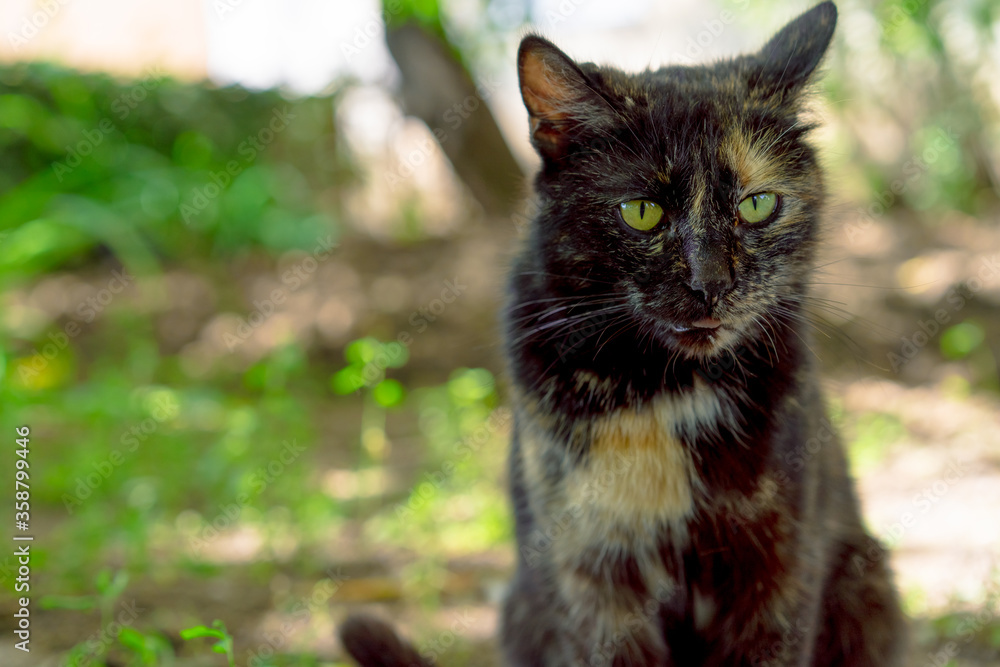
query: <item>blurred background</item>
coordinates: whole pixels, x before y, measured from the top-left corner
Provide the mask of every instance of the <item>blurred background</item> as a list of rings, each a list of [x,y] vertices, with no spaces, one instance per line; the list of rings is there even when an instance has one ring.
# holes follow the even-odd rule
[[[31,655],[14,649],[17,565],[12,548],[0,555],[0,665],[331,665],[344,661],[333,630],[349,610],[369,609],[395,619],[424,652],[444,665],[493,665],[497,604],[515,559],[503,472],[509,425],[496,317],[506,266],[533,207],[526,178],[535,169],[513,64],[518,40],[529,29],[541,31],[575,57],[634,69],[700,61],[756,48],[811,2],[768,0],[384,0],[176,0],[5,0],[0,9],[0,405],[3,474],[15,475],[15,426],[31,427]],[[840,27],[813,105],[832,198],[816,292],[827,300],[817,313],[816,354],[822,360],[834,423],[847,443],[870,527],[890,548],[907,611],[914,619],[912,665],[1000,665],[1000,227],[1000,6],[992,0],[840,0]]]

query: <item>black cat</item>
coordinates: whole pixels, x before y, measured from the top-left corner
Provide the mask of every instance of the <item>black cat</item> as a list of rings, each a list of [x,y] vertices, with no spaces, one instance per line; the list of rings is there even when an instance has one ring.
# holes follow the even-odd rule
[[[808,84],[833,35],[837,9],[826,1],[791,22],[757,53],[705,66],[671,67],[630,75],[613,68],[576,63],[540,36],[524,38],[517,63],[534,146],[543,160],[535,183],[541,207],[513,269],[506,315],[506,344],[515,421],[509,473],[520,554],[516,576],[504,606],[501,635],[505,662],[512,665],[700,665],[893,666],[902,660],[903,621],[884,555],[863,527],[842,447],[826,417],[810,350],[804,307],[824,198],[823,178],[801,114]],[[407,665],[420,658],[377,620],[355,618],[343,632],[346,646],[363,665]]]

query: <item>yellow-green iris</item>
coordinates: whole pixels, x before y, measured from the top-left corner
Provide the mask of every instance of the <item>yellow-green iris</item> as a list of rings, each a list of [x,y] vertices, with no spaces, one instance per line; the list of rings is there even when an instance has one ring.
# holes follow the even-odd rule
[[[749,224],[761,223],[767,220],[773,216],[777,209],[778,201],[778,195],[770,192],[765,192],[752,195],[742,200],[738,207],[738,211],[739,221]]]
[[[651,201],[642,199],[637,199],[621,203],[620,206],[620,213],[623,221],[631,227],[640,231],[647,231],[656,226],[663,216],[663,209],[657,204]]]

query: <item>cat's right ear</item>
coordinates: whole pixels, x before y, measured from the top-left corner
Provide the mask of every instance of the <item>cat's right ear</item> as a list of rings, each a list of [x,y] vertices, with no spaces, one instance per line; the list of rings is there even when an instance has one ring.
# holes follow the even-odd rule
[[[837,9],[832,1],[827,0],[807,11],[789,23],[770,39],[756,56],[758,68],[750,80],[750,89],[764,96],[794,97],[807,83],[829,47],[837,21]]]
[[[565,155],[570,143],[582,124],[599,106],[598,95],[591,89],[586,76],[573,61],[549,41],[535,35],[529,35],[521,41],[518,56],[518,70],[520,87],[523,100],[528,112],[532,143],[542,158],[559,159]]]

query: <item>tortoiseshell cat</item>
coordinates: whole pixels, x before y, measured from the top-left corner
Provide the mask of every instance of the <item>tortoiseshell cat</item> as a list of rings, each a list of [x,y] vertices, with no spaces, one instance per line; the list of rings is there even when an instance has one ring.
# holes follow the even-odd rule
[[[842,447],[825,418],[803,312],[824,198],[822,175],[801,114],[805,90],[833,35],[837,9],[826,1],[791,22],[757,53],[706,66],[672,67],[630,75],[609,67],[575,63],[547,40],[530,35],[521,42],[518,65],[523,99],[529,113],[532,141],[543,162],[535,183],[541,207],[512,273],[505,329],[516,419],[509,472],[520,556],[516,576],[504,606],[501,633],[507,665],[701,665],[892,666],[903,660],[903,622],[882,549],[864,530]],[[370,619],[353,619],[342,630],[346,646],[364,666],[427,664],[385,626]]]

